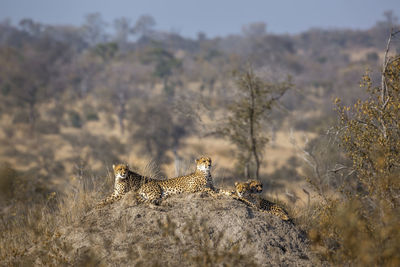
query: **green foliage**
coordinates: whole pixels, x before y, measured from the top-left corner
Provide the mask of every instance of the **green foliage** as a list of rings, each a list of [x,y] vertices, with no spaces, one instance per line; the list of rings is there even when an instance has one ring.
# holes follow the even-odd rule
[[[268,140],[264,130],[267,122],[268,116],[275,104],[292,85],[289,77],[286,81],[279,83],[271,83],[265,82],[255,75],[251,68],[242,73],[236,73],[236,85],[238,89],[238,96],[228,108],[229,115],[227,116],[226,120],[217,130],[217,134],[230,140],[237,148],[237,162],[239,169],[244,170],[246,178],[250,178],[250,167],[257,180],[259,175],[260,159],[263,154],[262,152]]]
[[[83,124],[79,113],[73,110],[68,113],[70,124],[73,127],[77,128],[81,128]]]
[[[177,59],[176,59],[172,53],[167,50],[156,44],[152,48],[148,49],[147,53],[142,57],[142,63],[149,63],[154,62],[155,66],[153,74],[156,77],[163,79],[171,75],[174,69],[180,68],[182,63]]]
[[[117,54],[118,50],[118,44],[113,42],[109,43],[101,43],[95,46],[93,49],[94,54],[98,55],[99,56],[105,61],[107,61],[113,58]]]
[[[182,62],[178,59],[177,60],[172,53],[167,50],[156,44],[156,45],[149,49],[146,54],[142,58],[143,63],[149,63],[153,62],[155,64],[153,74],[155,77],[159,78],[163,81],[165,93],[169,96],[174,96],[174,87],[170,84],[168,80],[175,70],[179,70],[182,66]]]
[[[86,121],[97,121],[99,120],[98,109],[97,111],[94,107],[87,105],[85,105],[83,109],[83,111],[84,117]]]
[[[99,119],[99,117],[97,113],[95,112],[89,112],[87,113],[86,114],[86,120],[89,121],[98,121]]]
[[[152,51],[152,55],[155,59],[156,63],[155,69],[153,74],[157,77],[163,78],[167,77],[171,75],[173,70],[181,67],[181,62],[175,58],[172,54],[165,50],[158,48],[157,50],[157,48]]]

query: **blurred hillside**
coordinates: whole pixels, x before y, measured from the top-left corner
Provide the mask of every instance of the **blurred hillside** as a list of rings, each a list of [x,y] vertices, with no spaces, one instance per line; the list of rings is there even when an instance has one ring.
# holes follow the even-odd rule
[[[15,26],[4,20],[0,25],[0,140],[1,144],[0,161],[4,168],[14,171],[21,180],[28,179],[32,185],[31,190],[45,192],[56,190],[62,192],[72,179],[86,174],[102,180],[112,164],[120,161],[130,163],[134,168],[151,161],[160,166],[159,176],[173,176],[179,174],[177,170],[190,166],[193,158],[201,154],[209,154],[216,164],[215,172],[219,183],[233,184],[231,178],[242,174],[240,170],[234,170],[235,147],[212,134],[226,114],[228,106],[236,96],[238,90],[233,83],[232,71],[243,70],[249,62],[259,77],[276,83],[291,74],[295,88],[286,93],[268,118],[268,128],[264,129],[270,139],[261,169],[264,182],[269,185],[270,193],[284,193],[272,190],[297,177],[300,169],[293,140],[301,147],[312,138],[326,131],[333,120],[331,103],[334,96],[340,96],[346,105],[352,103],[360,96],[359,79],[366,69],[380,69],[385,38],[396,21],[386,18],[367,31],[313,29],[298,35],[281,35],[269,34],[262,23],[247,24],[242,34],[210,39],[200,33],[197,40],[187,39],[171,32],[158,32],[154,30],[155,20],[149,16],[143,16],[134,24],[123,18],[114,21],[112,31],[105,31],[105,23],[100,14],[89,14],[81,27],[43,25],[27,18]],[[2,177],[2,184],[9,185],[16,191],[20,191],[14,182]],[[400,47],[398,42],[393,44],[398,52]]]
[[[99,14],[89,14],[80,27],[44,25],[26,18],[15,25],[7,21],[0,22],[0,241],[0,261],[18,262],[34,250],[42,262],[54,262],[50,257],[63,256],[56,251],[71,251],[66,245],[76,244],[74,240],[63,243],[59,233],[65,226],[84,221],[94,223],[99,217],[88,213],[96,202],[112,191],[114,177],[110,169],[113,163],[125,162],[140,173],[157,178],[171,177],[187,173],[194,168],[193,158],[203,154],[208,155],[213,159],[212,175],[217,187],[231,187],[235,181],[245,179],[244,164],[238,164],[239,146],[218,132],[218,128],[232,115],[232,103],[239,103],[244,94],[237,86],[235,75],[246,70],[250,64],[259,80],[269,84],[278,84],[290,77],[290,89],[262,112],[268,111],[257,126],[259,141],[268,144],[259,153],[261,160],[260,178],[264,185],[265,196],[284,205],[300,227],[308,233],[314,250],[325,260],[338,264],[390,265],[397,266],[400,260],[397,255],[399,226],[398,132],[399,104],[399,58],[390,56],[400,53],[399,35],[393,35],[390,52],[384,60],[386,41],[392,27],[399,26],[393,13],[368,30],[329,30],[313,29],[297,35],[268,34],[264,23],[245,25],[241,34],[212,38],[200,33],[197,39],[188,39],[172,32],[154,31],[155,19],[143,15],[135,24],[124,18],[113,21],[111,30],[105,28],[106,23]],[[247,137],[247,122],[243,119],[237,129],[240,135]],[[390,89],[386,100],[379,94]],[[382,63],[389,67],[382,76]],[[289,229],[288,235],[299,232]]]
[[[293,137],[301,147],[308,139],[324,132],[332,120],[332,96],[340,96],[347,105],[360,96],[358,81],[366,69],[379,69],[385,37],[394,21],[386,19],[367,31],[313,29],[298,35],[270,35],[261,22],[244,26],[242,34],[210,39],[200,33],[197,40],[186,39],[174,33],[158,32],[153,29],[156,22],[149,16],[142,16],[134,25],[124,18],[114,21],[112,33],[104,29],[105,22],[99,14],[89,14],[81,27],[44,25],[28,19],[22,20],[17,26],[5,21],[0,24],[0,76],[1,100],[0,162],[6,167],[16,171],[19,177],[29,176],[32,181],[43,184],[49,190],[63,190],[69,180],[84,174],[102,178],[113,162],[127,162],[135,167],[151,160],[161,167],[160,175],[175,176],[179,166],[190,166],[190,160],[200,154],[207,154],[215,158],[216,171],[225,183],[230,183],[230,177],[243,174],[233,169],[235,148],[224,140],[215,138],[212,134],[226,114],[227,108],[238,92],[232,81],[232,72],[243,69],[250,62],[258,75],[265,80],[276,82],[291,74],[295,88],[285,94],[278,106],[269,117],[267,132],[270,140],[262,166],[263,179],[271,186],[286,179],[285,175],[296,176],[295,148],[289,141]]]

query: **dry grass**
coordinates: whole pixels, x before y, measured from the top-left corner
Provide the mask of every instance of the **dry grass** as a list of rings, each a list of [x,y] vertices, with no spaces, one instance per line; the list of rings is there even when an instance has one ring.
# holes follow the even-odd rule
[[[96,189],[107,187],[103,184],[96,184],[95,179],[86,178],[83,176],[77,176],[71,183],[65,194],[60,195],[55,192],[39,195],[30,193],[30,197],[24,199],[19,195],[21,192],[17,190],[14,197],[7,207],[3,208],[0,224],[0,262],[6,266],[26,266],[39,265],[52,266],[77,265],[91,266],[91,263],[97,262],[94,252],[84,253],[73,251],[71,245],[61,240],[59,231],[60,227],[73,224],[78,222],[82,216],[92,208],[101,191]],[[16,173],[4,168],[1,173],[1,181],[6,180],[6,175],[15,180]]]
[[[30,266],[34,265],[55,266],[100,266],[105,264],[97,252],[91,249],[75,251],[72,245],[65,241],[60,232],[63,227],[74,225],[79,225],[84,217],[90,212],[101,197],[111,192],[114,178],[110,170],[107,176],[101,179],[84,175],[84,170],[82,166],[72,178],[68,186],[63,193],[49,192],[40,197],[36,196],[35,202],[29,202],[14,195],[6,196],[10,199],[15,199],[3,209],[0,224],[0,266]],[[238,254],[235,246],[224,246],[218,242],[213,243],[208,235],[209,230],[204,223],[193,220],[187,223],[186,233],[191,239],[177,240],[177,244],[182,250],[183,260],[190,262],[196,266],[212,266],[216,263],[225,263],[231,266],[244,263],[254,265],[250,255]],[[4,167],[1,171],[1,190],[13,187],[13,181],[19,180],[17,171]],[[154,251],[150,250],[140,252],[141,261],[144,266],[152,265],[156,266],[161,264],[154,255]],[[159,169],[152,161],[137,167],[138,172],[155,177],[159,174]],[[167,238],[177,238],[172,229],[174,224],[171,220],[159,224]],[[117,226],[121,231],[121,235],[126,235],[130,227],[126,222],[120,221],[121,225]],[[109,243],[105,238],[101,249],[108,250]],[[185,242],[195,244],[195,247],[188,248]],[[178,171],[183,172],[187,171],[188,167],[183,167]],[[133,250],[131,257],[135,254]]]
[[[11,118],[3,115],[1,122],[0,140],[2,147],[0,154],[0,162],[6,162],[8,172],[0,178],[0,187],[9,201],[0,203],[2,217],[0,224],[1,239],[0,244],[0,261],[13,266],[38,264],[47,265],[100,265],[102,261],[95,251],[75,251],[59,235],[59,229],[67,225],[79,224],[81,220],[100,199],[111,193],[114,180],[111,169],[112,163],[123,162],[129,163],[132,169],[144,175],[162,179],[188,173],[194,170],[194,159],[203,154],[211,156],[213,160],[213,177],[217,187],[233,186],[234,181],[240,179],[233,171],[234,162],[233,147],[225,141],[211,137],[190,136],[185,139],[183,149],[178,152],[182,159],[176,167],[174,161],[160,167],[147,156],[139,153],[127,134],[121,135],[118,128],[107,123],[111,115],[98,111],[99,120],[86,122],[80,129],[61,124],[59,134],[38,134],[32,138],[27,138],[25,125],[13,124]],[[287,160],[296,153],[289,143],[290,136],[288,128],[278,132],[275,144],[267,148],[268,152],[262,170],[262,174],[269,185],[275,186],[267,175],[287,164]],[[232,256],[235,251],[220,244],[209,244],[209,248],[215,249],[206,256],[207,250],[201,251],[203,257],[221,262],[226,261],[232,263],[246,261],[246,255],[241,255],[238,259]],[[269,199],[286,199],[286,190],[283,189],[267,188]],[[299,188],[298,181],[293,181],[289,176],[275,181],[280,184],[289,183],[294,189]],[[88,98],[71,108],[78,111],[85,106],[93,103],[93,99]],[[192,253],[186,260],[192,260],[200,264],[198,256]],[[197,236],[193,242],[206,242],[206,236]],[[294,132],[294,136],[302,143],[303,132]],[[40,112],[44,114],[53,107],[45,105]],[[10,186],[18,194],[9,193]],[[199,222],[192,227],[199,228]],[[170,150],[168,154],[173,158],[173,154]],[[12,134],[6,133],[12,129]],[[148,254],[144,251],[142,257]],[[199,235],[205,234],[200,231]]]
[[[307,209],[303,210],[296,219],[296,223],[302,226],[305,231],[308,232],[309,237],[312,242],[314,251],[316,251],[322,260],[327,260],[336,265],[340,265],[345,264],[357,266],[399,266],[400,262],[400,258],[398,252],[400,248],[399,244],[400,232],[400,211],[387,206],[382,203],[376,210],[372,212],[368,209],[368,205],[358,198],[346,201],[340,200],[331,200],[327,203],[314,204]]]
[[[208,227],[206,221],[193,218],[185,222],[183,236],[176,234],[176,223],[171,218],[167,217],[164,221],[158,221],[158,225],[162,232],[164,237],[172,240],[180,250],[175,253],[182,255],[182,262],[188,262],[192,266],[258,266],[254,261],[254,255],[250,254],[241,254],[239,251],[239,245],[234,243],[228,244],[224,244],[222,243],[224,232],[220,232],[214,241],[210,236],[211,231]],[[242,240],[245,244],[250,245],[249,240]]]

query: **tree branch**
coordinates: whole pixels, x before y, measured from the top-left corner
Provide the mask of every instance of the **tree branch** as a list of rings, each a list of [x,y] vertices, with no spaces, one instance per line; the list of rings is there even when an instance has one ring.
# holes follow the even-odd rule
[[[382,67],[381,86],[381,95],[382,101],[386,101],[384,99],[386,98],[387,94],[387,88],[385,74],[387,68],[388,62],[389,64],[388,58],[388,54],[390,50],[391,40],[392,42],[392,37],[400,33],[400,30],[395,32],[393,31],[393,27],[392,29],[387,42],[386,49],[384,54],[384,58]]]

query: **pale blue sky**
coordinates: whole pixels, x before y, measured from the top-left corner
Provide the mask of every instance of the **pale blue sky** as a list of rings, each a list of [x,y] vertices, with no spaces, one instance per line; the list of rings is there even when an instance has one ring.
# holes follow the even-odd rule
[[[140,15],[149,14],[153,16],[157,23],[156,29],[163,30],[172,30],[188,37],[195,37],[199,31],[203,31],[210,37],[240,32],[243,24],[262,21],[267,23],[267,31],[275,33],[297,33],[313,27],[325,28],[342,28],[365,29],[374,25],[376,21],[383,18],[382,14],[386,10],[393,10],[396,16],[400,16],[400,0],[250,0],[145,0],[139,1],[133,0],[0,0],[0,20],[10,18],[14,24],[23,18],[30,18],[48,24],[68,24],[81,25],[85,14],[96,12],[100,12],[106,21],[111,22],[116,18],[124,16],[135,22]]]

